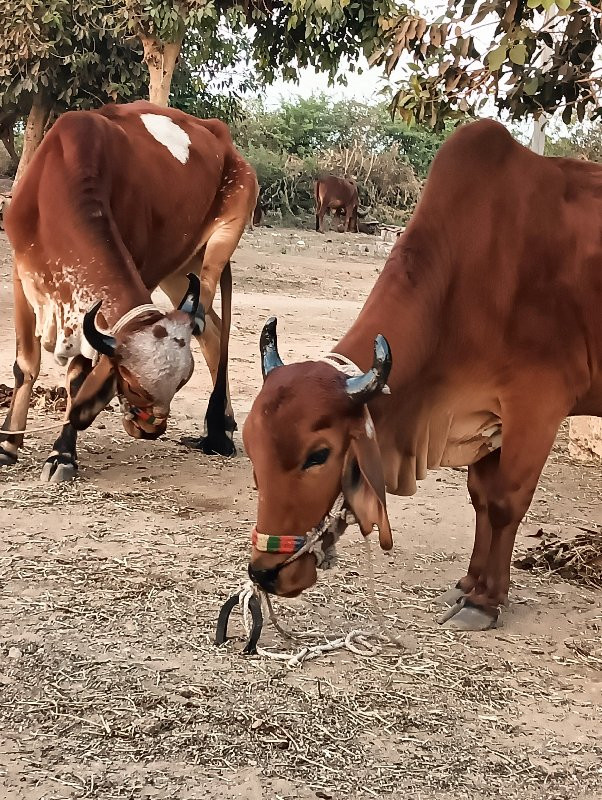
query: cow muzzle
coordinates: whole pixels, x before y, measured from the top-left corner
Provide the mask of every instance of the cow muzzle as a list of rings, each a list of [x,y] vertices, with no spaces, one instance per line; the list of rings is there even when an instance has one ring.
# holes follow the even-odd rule
[[[305,554],[293,562],[282,562],[273,566],[265,565],[265,559],[260,557],[256,561],[252,561],[248,567],[248,573],[253,583],[267,593],[290,598],[296,597],[304,591],[314,585],[317,579],[317,568],[315,558],[309,554]]]
[[[167,426],[167,416],[153,414],[153,412],[138,408],[134,406],[130,406],[123,410],[123,425],[126,432],[134,438],[139,439],[153,440],[165,433]]]
[[[344,496],[340,494],[329,511],[318,525],[302,536],[276,535],[268,535],[260,533],[254,527],[252,534],[253,557],[248,567],[249,576],[254,583],[267,592],[293,598],[315,583],[317,576],[316,568],[329,569],[336,561],[336,543],[348,525],[356,521],[353,515],[345,506]],[[283,560],[277,560],[282,554],[288,556]]]

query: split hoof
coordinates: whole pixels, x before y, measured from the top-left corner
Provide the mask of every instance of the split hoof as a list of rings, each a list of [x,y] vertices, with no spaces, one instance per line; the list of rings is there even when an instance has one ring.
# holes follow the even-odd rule
[[[17,455],[6,450],[0,445],[0,466],[14,466],[17,461]]]
[[[442,625],[449,629],[465,631],[485,631],[498,627],[499,611],[494,617],[479,607],[469,602],[464,598],[450,608],[439,617],[438,622]]]
[[[450,588],[435,598],[433,602],[440,607],[452,607],[462,599],[465,594],[463,590],[457,586],[450,587]]]
[[[76,464],[72,461],[68,460],[63,457],[51,456],[44,464],[40,478],[41,482],[46,483],[60,483],[70,481],[76,477],[78,469]]]
[[[220,455],[226,457],[231,457],[236,455],[236,448],[231,438],[225,433],[223,436],[188,437],[182,439],[182,444],[192,449],[199,450],[207,455]]]

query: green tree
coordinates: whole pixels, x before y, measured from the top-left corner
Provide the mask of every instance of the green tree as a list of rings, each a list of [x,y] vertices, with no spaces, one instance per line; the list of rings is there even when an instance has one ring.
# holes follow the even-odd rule
[[[22,155],[16,178],[18,180],[42,138],[50,115],[69,108],[87,108],[111,101],[130,100],[142,96],[146,81],[141,49],[134,40],[128,41],[114,33],[115,17],[106,12],[106,7],[88,0],[3,0],[3,29],[0,38],[0,103],[3,110],[14,108],[27,117]]]
[[[260,80],[269,82],[279,73],[289,80],[297,77],[299,68],[311,66],[334,77],[344,54],[354,63],[360,53],[369,56],[384,45],[383,27],[394,11],[394,0],[119,0],[124,3],[129,30],[139,37],[144,49],[144,57],[150,73],[150,100],[167,106],[174,71],[187,29],[192,39],[220,41],[223,35],[239,35],[245,30],[250,32],[250,55]]]
[[[392,107],[407,122],[418,121],[441,127],[446,119],[467,112],[475,113],[487,99],[492,97],[498,109],[517,119],[562,109],[562,117],[566,124],[575,116],[581,121],[588,112],[596,116],[602,115],[600,62],[597,56],[600,46],[602,14],[600,4],[582,0],[448,0],[442,16],[423,16],[412,4],[402,9],[395,18],[387,22],[386,45],[372,55],[371,64],[384,64],[390,75],[402,63],[407,74],[393,100]]]
[[[379,154],[395,146],[399,154],[404,157],[420,178],[424,178],[437,149],[454,127],[450,123],[439,133],[424,125],[410,126],[398,118],[392,119],[386,102],[370,105],[353,100],[333,101],[324,94],[318,94],[306,99],[298,98],[283,101],[277,109],[267,111],[257,102],[248,104],[242,117],[233,125],[233,137],[245,153],[257,153],[260,164],[273,164],[273,160],[261,152],[282,153],[303,158],[334,148],[351,148],[357,145],[365,152]]]
[[[227,35],[223,32],[218,41],[207,38],[201,40],[190,30],[184,40],[171,85],[171,105],[187,113],[204,118],[217,117],[228,122],[239,119],[244,112],[245,97],[250,93],[257,93],[262,89],[255,73],[249,66],[249,41],[247,32]]]
[[[556,135],[552,134],[547,137],[545,154],[549,156],[572,157],[580,157],[590,161],[602,163],[602,132],[597,125],[584,128],[580,125],[571,129],[568,135]]]

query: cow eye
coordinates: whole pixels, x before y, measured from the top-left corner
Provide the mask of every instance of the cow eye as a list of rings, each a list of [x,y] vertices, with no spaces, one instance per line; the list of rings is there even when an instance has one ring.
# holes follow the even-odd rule
[[[310,454],[303,465],[302,469],[306,470],[314,466],[323,465],[327,460],[331,452],[329,448],[322,448],[315,451]]]

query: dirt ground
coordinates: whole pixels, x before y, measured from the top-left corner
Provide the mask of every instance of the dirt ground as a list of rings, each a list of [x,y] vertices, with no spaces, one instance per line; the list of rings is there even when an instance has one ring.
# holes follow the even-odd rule
[[[117,414],[105,413],[80,440],[81,476],[71,485],[47,486],[37,480],[53,434],[31,434],[18,465],[0,474],[0,800],[36,800],[144,798],[163,800],[362,798],[585,800],[602,799],[602,590],[544,575],[514,570],[511,601],[500,629],[482,634],[457,634],[437,626],[434,597],[464,573],[474,531],[463,470],[433,472],[414,498],[390,498],[390,514],[397,541],[392,554],[375,553],[376,595],[404,648],[385,647],[371,659],[342,650],[293,670],[273,661],[242,657],[240,641],[216,650],[213,639],[218,609],[244,580],[255,501],[248,460],[242,452],[230,462],[186,450],[179,439],[201,430],[210,381],[199,353],[195,376],[176,399],[167,437],[153,444],[126,439]],[[234,406],[240,427],[260,384],[257,336],[267,315],[278,314],[281,356],[287,361],[325,354],[354,318],[382,266],[386,249],[368,237],[261,228],[245,236],[234,262],[235,291],[231,373]],[[377,626],[367,592],[365,555],[357,528],[350,528],[339,545],[339,564],[299,601],[276,603],[282,619],[291,630],[338,633]],[[567,535],[583,524],[602,524],[601,464],[571,464],[561,435],[516,546],[523,551],[538,528]],[[10,383],[14,350],[9,249],[4,237],[0,241],[0,383]],[[48,387],[62,382],[61,370],[46,358],[39,383]],[[285,650],[288,645],[267,627],[261,640]],[[60,415],[35,409],[29,424],[41,424]]]

